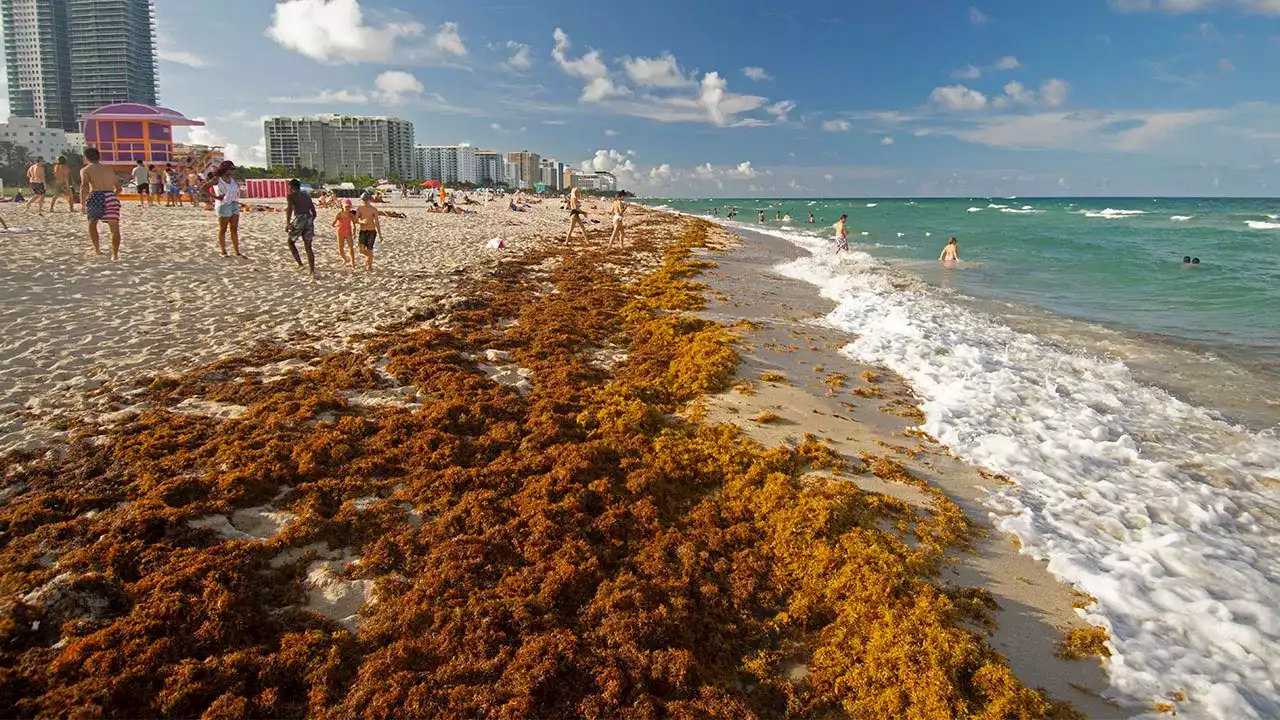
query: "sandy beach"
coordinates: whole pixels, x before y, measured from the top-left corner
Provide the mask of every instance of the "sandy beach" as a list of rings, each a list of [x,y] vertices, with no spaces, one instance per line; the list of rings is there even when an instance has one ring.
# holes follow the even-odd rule
[[[988,527],[979,496],[1003,480],[962,463],[920,432],[917,402],[901,379],[838,354],[848,337],[814,322],[829,308],[791,281],[765,274],[786,248],[739,239],[708,223],[637,208],[627,250],[602,252],[593,245],[560,246],[564,215],[553,205],[522,215],[495,210],[464,217],[431,216],[401,204],[409,220],[389,221],[376,276],[350,275],[324,245],[318,283],[293,271],[275,212],[246,217],[246,261],[216,258],[208,213],[135,209],[126,217],[155,230],[115,264],[85,256],[75,216],[46,221],[60,230],[21,257],[5,333],[6,381],[11,455],[2,469],[0,566],[3,714],[201,715],[348,717],[774,717],[789,714],[829,717],[1126,717],[1135,713],[1103,700],[1108,684],[1097,659],[1062,660],[1066,640],[1086,627],[1072,607],[1087,604]],[[495,235],[509,240],[502,254],[484,248]]]
[[[33,447],[59,435],[47,422],[68,413],[81,413],[94,407],[90,391],[147,373],[162,373],[221,358],[261,344],[288,340],[322,347],[384,323],[402,320],[461,278],[473,277],[491,267],[504,254],[518,253],[564,230],[558,203],[532,205],[529,212],[510,212],[504,203],[469,206],[470,215],[429,214],[422,200],[394,200],[379,207],[408,215],[408,219],[384,218],[384,238],[377,247],[374,276],[342,266],[331,223],[335,211],[322,209],[316,225],[317,282],[298,272],[287,246],[282,212],[247,212],[241,218],[243,260],[219,256],[213,213],[195,208],[138,207],[133,201],[123,204],[121,261],[93,256],[81,213],[56,212],[42,217],[5,207],[9,225],[33,228],[31,233],[0,234],[7,260],[0,269],[0,452]],[[489,249],[489,240],[501,237],[507,249]],[[280,209],[281,201],[260,203]]]

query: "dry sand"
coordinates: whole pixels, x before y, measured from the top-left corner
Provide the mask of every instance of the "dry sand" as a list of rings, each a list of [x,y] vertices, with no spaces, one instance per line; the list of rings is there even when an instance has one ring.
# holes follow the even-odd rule
[[[10,223],[34,226],[33,233],[0,235],[6,262],[0,265],[0,455],[14,449],[31,449],[60,435],[47,421],[94,409],[90,391],[144,374],[165,373],[234,354],[261,342],[298,341],[322,345],[342,342],[349,335],[403,319],[444,292],[461,277],[486,270],[504,253],[518,253],[544,238],[562,234],[567,226],[559,202],[545,202],[524,213],[509,212],[504,201],[474,207],[469,215],[428,214],[423,200],[396,200],[379,207],[408,214],[408,219],[383,218],[384,238],[376,245],[375,276],[342,265],[330,224],[336,211],[321,208],[315,244],[318,281],[298,271],[287,246],[283,212],[249,212],[241,217],[241,249],[247,259],[223,258],[218,254],[214,214],[197,208],[138,207],[136,202],[124,202],[122,258],[117,263],[92,254],[82,214],[10,215]],[[496,237],[505,238],[506,250],[489,249],[487,242]]]

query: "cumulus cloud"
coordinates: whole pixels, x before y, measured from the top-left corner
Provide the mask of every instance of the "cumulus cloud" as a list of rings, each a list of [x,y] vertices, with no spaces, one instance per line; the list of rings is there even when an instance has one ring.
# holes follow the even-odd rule
[[[698,103],[705,111],[713,124],[720,126],[725,125],[725,113],[721,106],[727,90],[727,81],[720,77],[718,73],[713,71],[704,75],[701,86]]]
[[[1016,56],[1005,56],[995,62],[994,69],[1004,71],[1017,69],[1021,66],[1020,62]]]
[[[1041,101],[1046,105],[1050,107],[1057,107],[1066,103],[1070,88],[1069,84],[1065,81],[1057,78],[1053,78],[1044,82],[1041,87],[1040,92]]]
[[[407,100],[421,95],[425,89],[422,83],[415,76],[403,71],[388,71],[378,75],[374,82],[374,96],[388,105],[399,105]]]
[[[648,180],[651,185],[663,185],[669,182],[672,177],[672,170],[670,164],[662,164],[650,169],[648,176]]]
[[[508,41],[504,46],[513,51],[513,55],[504,63],[509,67],[518,70],[528,70],[532,65],[532,60],[529,46],[525,44],[512,41]]]
[[[880,142],[880,145],[885,146],[891,146],[895,144],[894,138],[890,136],[883,136]]]
[[[713,165],[709,162],[708,162],[698,166],[693,170],[693,176],[698,179],[705,180],[710,180],[716,178],[716,171]]]
[[[268,98],[270,102],[288,104],[319,104],[340,103],[361,104],[369,102],[369,96],[360,90],[337,89],[339,90],[323,90],[314,95],[300,96],[276,96]]]
[[[596,151],[593,157],[580,163],[580,167],[583,172],[609,172],[615,175],[620,184],[635,184],[637,180],[636,167],[628,154],[612,149],[606,150],[602,149]]]
[[[852,125],[849,121],[842,119],[834,119],[832,120],[824,121],[821,126],[824,131],[831,132],[846,132],[852,129]]]
[[[396,40],[421,35],[425,27],[418,22],[396,22],[375,26],[366,24],[363,11],[358,0],[286,0],[275,5],[272,23],[267,32],[268,36],[280,45],[319,62],[387,62],[397,55]]]
[[[571,45],[567,35],[561,28],[556,28],[553,35],[554,41],[552,56],[561,70],[567,74],[584,80],[585,84],[581,97],[585,102],[598,102],[613,97],[629,94],[629,89],[614,84],[598,50],[592,50],[576,60],[569,58],[567,52]]]
[[[624,57],[622,61],[623,69],[631,80],[638,85],[646,87],[669,88],[685,87],[694,83],[681,70],[675,57],[668,53],[656,58],[640,58]]]
[[[175,129],[179,132],[185,131],[186,135],[183,141],[189,144],[223,146],[225,157],[242,166],[264,167],[267,161],[266,156],[265,138],[261,139],[255,144],[246,144],[233,141],[216,130],[209,120],[198,117],[194,119],[207,123],[203,126],[197,126]]]
[[[432,38],[432,44],[434,48],[443,54],[461,56],[467,55],[467,49],[458,31],[458,23],[446,22],[441,25],[439,30]]]
[[[1221,5],[1232,5],[1247,13],[1265,15],[1280,15],[1280,0],[1112,0],[1111,5],[1120,12],[1138,12],[1159,11],[1177,14],[1200,12]]]
[[[935,105],[948,110],[980,110],[987,106],[987,97],[982,93],[963,85],[936,87],[929,96],[929,102]]]
[[[749,79],[756,81],[762,81],[771,79],[771,76],[762,68],[754,66],[743,67],[742,70],[743,74]]]
[[[1071,86],[1065,81],[1054,77],[1043,82],[1038,92],[1019,82],[1009,82],[1003,88],[1003,94],[993,99],[991,105],[997,108],[1006,108],[1018,105],[1041,105],[1049,107],[1058,107],[1066,103]]]
[[[784,100],[765,107],[765,112],[774,117],[779,122],[783,122],[787,120],[789,114],[796,106],[795,102],[788,100]]]
[[[744,161],[734,168],[729,169],[726,173],[727,176],[736,179],[752,179],[758,176],[759,173],[752,167],[750,161]]]
[[[823,177],[826,181],[832,181],[834,180],[834,176],[828,173],[829,174],[824,174]]]
[[[978,26],[984,25],[990,23],[990,17],[986,15],[976,7],[970,7],[969,12],[969,21],[971,25]]]

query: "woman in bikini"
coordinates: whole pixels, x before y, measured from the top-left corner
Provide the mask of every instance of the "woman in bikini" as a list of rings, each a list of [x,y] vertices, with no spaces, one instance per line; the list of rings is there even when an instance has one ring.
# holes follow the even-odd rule
[[[958,242],[955,237],[951,237],[939,257],[939,260],[945,268],[955,268],[958,264],[959,260],[958,253]]]
[[[613,230],[609,243],[610,248],[616,240],[620,248],[625,246],[625,233],[624,216],[629,204],[624,202],[625,196],[625,192],[619,192],[612,202]]]

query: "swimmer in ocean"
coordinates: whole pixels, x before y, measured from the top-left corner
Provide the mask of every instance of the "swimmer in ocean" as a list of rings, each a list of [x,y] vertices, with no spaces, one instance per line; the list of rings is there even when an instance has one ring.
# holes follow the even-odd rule
[[[947,268],[952,268],[956,267],[959,261],[958,252],[958,242],[955,237],[951,237],[939,257],[939,261]]]
[[[763,210],[761,210],[757,212],[759,217],[758,220],[759,223],[764,223],[765,221],[765,214]]]
[[[808,223],[810,224],[814,224],[815,220],[814,215],[813,213],[809,213],[808,216]]]
[[[1191,260],[1191,264],[1195,265],[1199,265],[1201,262],[1199,258],[1195,257]]]
[[[783,221],[790,222],[792,217],[788,214],[783,217]]]
[[[1191,264],[1192,257],[1188,256],[1184,256],[1183,260],[1182,258],[1182,264],[1187,265]]]

